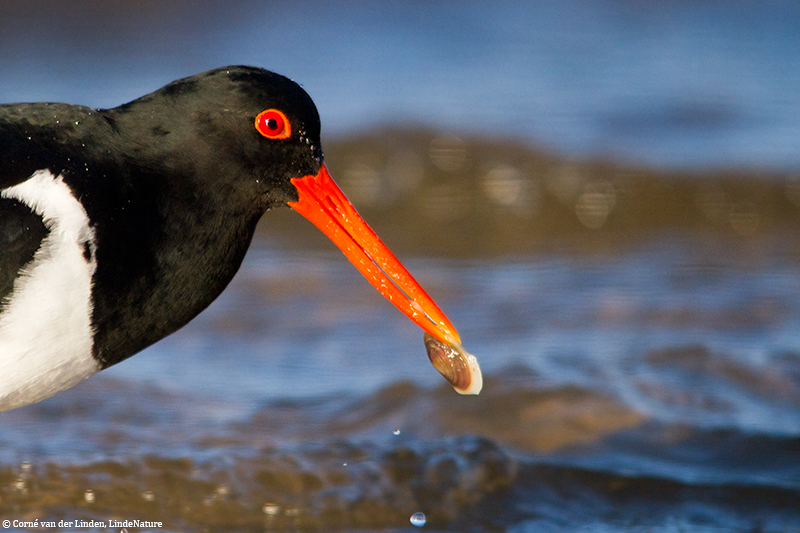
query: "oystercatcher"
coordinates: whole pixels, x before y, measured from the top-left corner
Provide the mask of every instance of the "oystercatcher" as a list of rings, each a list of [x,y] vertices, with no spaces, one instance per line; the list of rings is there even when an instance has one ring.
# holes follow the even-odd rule
[[[304,90],[288,78],[259,68],[237,66],[218,69],[175,81],[144,97],[110,110],[54,103],[8,104],[0,107],[0,411],[40,401],[132,355],[187,324],[219,295],[239,268],[261,216],[268,209],[288,205],[319,227],[383,295],[425,330],[430,359],[461,393],[477,393],[482,382],[475,358],[463,352],[457,332],[447,318],[356,212],[329,176],[320,145],[320,121],[316,107]]]

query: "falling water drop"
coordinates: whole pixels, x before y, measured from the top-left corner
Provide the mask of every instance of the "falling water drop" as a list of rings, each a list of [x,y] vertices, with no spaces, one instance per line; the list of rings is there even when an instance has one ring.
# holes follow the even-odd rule
[[[400,435],[401,432],[400,429],[395,429],[393,432],[393,433],[395,436]]]
[[[420,527],[424,526],[426,522],[426,518],[424,513],[420,512],[415,512],[410,518],[410,523],[416,527]]]

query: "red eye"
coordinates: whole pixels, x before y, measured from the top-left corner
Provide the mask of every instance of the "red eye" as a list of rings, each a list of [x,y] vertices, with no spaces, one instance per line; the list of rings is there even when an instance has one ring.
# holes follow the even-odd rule
[[[274,109],[268,109],[258,114],[255,120],[255,127],[258,132],[265,137],[272,139],[279,139],[288,138],[291,133],[290,124],[288,119],[281,111]]]

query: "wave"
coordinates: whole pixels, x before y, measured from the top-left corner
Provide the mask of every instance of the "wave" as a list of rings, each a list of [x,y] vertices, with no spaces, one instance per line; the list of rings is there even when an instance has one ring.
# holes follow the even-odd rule
[[[72,425],[86,444],[79,458],[48,456],[0,466],[0,516],[105,520],[111,517],[165,522],[168,530],[257,531],[311,531],[394,530],[408,526],[411,514],[425,512],[427,531],[570,531],[585,527],[601,531],[704,528],[747,531],[791,531],[800,528],[800,436],[748,432],[740,428],[717,429],[653,420],[604,393],[574,385],[553,387],[526,367],[511,367],[488,376],[484,395],[475,399],[458,398],[446,385],[430,389],[402,381],[367,395],[266,402],[245,419],[211,425],[196,420],[183,429],[181,414],[164,416],[164,411],[203,411],[204,405],[179,396],[118,385],[119,403],[96,404],[91,417],[77,406],[70,417],[52,406],[23,412],[5,423],[47,425],[51,437]],[[97,395],[103,398],[115,380],[98,380]],[[106,424],[125,413],[132,415],[128,424]],[[134,406],[124,395],[139,397]]]
[[[592,524],[612,528],[696,524],[741,531],[790,529],[800,525],[800,489],[751,483],[710,483],[679,481],[673,478],[559,464],[553,460],[516,456],[488,439],[468,436],[456,438],[402,443],[386,447],[357,441],[333,440],[285,447],[227,451],[210,460],[159,457],[152,455],[78,465],[26,463],[0,469],[0,516],[105,520],[111,517],[165,522],[169,530],[256,531],[339,531],[404,527],[413,513],[424,512],[429,528],[474,532],[508,530],[518,531],[563,530]]]

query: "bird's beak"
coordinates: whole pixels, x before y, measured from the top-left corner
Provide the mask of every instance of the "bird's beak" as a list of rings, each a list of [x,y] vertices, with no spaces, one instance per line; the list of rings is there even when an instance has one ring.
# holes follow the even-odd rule
[[[325,165],[321,164],[318,174],[292,179],[292,183],[298,190],[300,200],[287,204],[312,222],[345,254],[348,259],[380,293],[424,330],[437,339],[448,344],[460,343],[459,335],[451,323],[435,303],[363,219],[330,176]]]
[[[304,216],[322,231],[381,294],[432,337],[453,348],[455,354],[448,359],[462,357],[465,367],[459,380],[451,379],[446,371],[438,365],[429,348],[429,356],[436,367],[454,386],[459,393],[478,393],[481,385],[480,371],[474,357],[468,354],[461,348],[459,335],[449,320],[430,297],[362,218],[330,176],[326,167],[323,163],[318,173],[290,180],[299,193],[299,200],[287,204]]]

